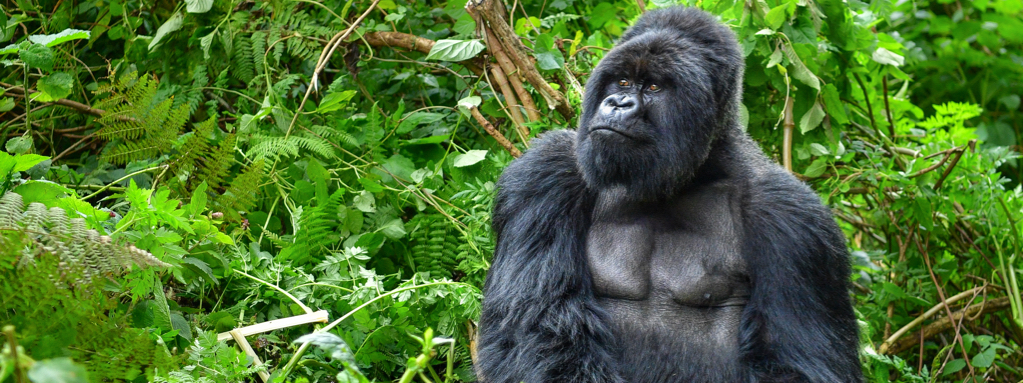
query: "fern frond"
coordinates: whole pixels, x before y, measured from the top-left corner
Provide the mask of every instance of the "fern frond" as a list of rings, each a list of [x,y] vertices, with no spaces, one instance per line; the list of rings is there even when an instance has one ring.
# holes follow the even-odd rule
[[[219,188],[224,179],[227,174],[234,157],[236,142],[236,135],[230,134],[223,140],[219,144],[216,149],[209,151],[208,156],[200,163],[198,171],[200,179],[205,180],[211,189]]]
[[[96,133],[100,137],[115,144],[102,156],[107,160],[121,165],[136,160],[151,158],[171,149],[173,142],[177,137],[191,112],[190,106],[185,104],[173,108],[174,99],[168,99],[157,102],[155,98],[158,82],[150,76],[143,76],[132,82],[136,74],[125,75],[118,83],[106,89],[111,92],[111,96],[101,102],[108,110],[98,121],[103,127]]]
[[[346,132],[327,126],[319,125],[315,125],[309,128],[314,134],[324,138],[335,138],[335,141],[341,145],[345,145],[353,147],[357,147],[358,145],[357,139],[352,135]]]
[[[240,38],[235,40],[234,49],[231,56],[232,70],[232,76],[246,84],[256,76],[255,63],[252,58],[253,56],[252,41],[248,38]]]
[[[322,138],[317,137],[293,135],[288,137],[278,136],[254,135],[253,138],[254,143],[246,154],[251,158],[260,159],[280,159],[280,157],[295,157],[299,156],[300,150],[306,150],[324,158],[335,158],[336,154],[333,147],[330,142]]]
[[[258,201],[258,189],[266,171],[264,168],[265,164],[263,160],[256,160],[244,171],[233,180],[228,188],[222,196],[218,199],[218,203],[229,213],[237,217],[239,211],[247,211]]]
[[[0,227],[7,229],[16,229],[24,231],[28,238],[48,252],[57,255],[65,268],[78,272],[82,277],[75,281],[78,284],[87,284],[97,277],[105,275],[118,274],[131,269],[131,267],[164,267],[171,266],[156,258],[150,253],[130,245],[117,244],[108,236],[101,235],[95,230],[88,229],[86,222],[83,218],[68,219],[68,213],[59,207],[46,208],[42,203],[33,202],[24,210],[21,196],[13,192],[7,192],[0,200]],[[25,265],[33,264],[32,259],[19,263]],[[26,252],[26,256],[33,257],[35,252]]]
[[[432,214],[419,214],[411,219],[408,226],[413,227],[410,237],[412,258],[415,264],[413,265],[416,272],[429,272],[431,277],[438,278],[450,278],[454,276],[453,272],[458,264],[456,257],[459,240],[455,231],[451,229],[452,224],[441,214],[434,213]]]

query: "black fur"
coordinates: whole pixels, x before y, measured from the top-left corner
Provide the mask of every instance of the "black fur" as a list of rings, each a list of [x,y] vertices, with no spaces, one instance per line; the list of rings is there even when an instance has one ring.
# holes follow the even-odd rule
[[[671,8],[646,13],[599,65],[589,80],[578,132],[562,131],[543,134],[526,154],[508,167],[501,179],[493,219],[498,245],[486,284],[476,367],[482,382],[861,382],[856,324],[847,290],[849,268],[843,236],[813,191],[767,159],[736,123],[744,61],[732,33],[710,16],[695,9]]]

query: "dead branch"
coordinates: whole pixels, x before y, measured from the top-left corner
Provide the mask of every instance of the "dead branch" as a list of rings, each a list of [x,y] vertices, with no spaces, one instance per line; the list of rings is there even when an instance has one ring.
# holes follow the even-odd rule
[[[48,104],[63,106],[74,110],[81,113],[88,114],[98,117],[101,117],[105,112],[105,110],[92,107],[88,105],[67,99],[59,99]],[[20,87],[12,87],[3,95],[10,97],[25,97],[24,89]],[[30,90],[28,94],[35,93],[37,91]]]
[[[539,111],[532,97],[524,87],[521,78],[516,74],[518,70],[511,60],[510,60],[497,39],[489,29],[485,29],[487,40],[487,45],[498,64],[508,77],[509,82],[516,92],[518,99],[522,101],[528,117],[529,121],[532,122],[539,120]]]
[[[1002,297],[983,302],[979,304],[975,304],[964,310],[957,311],[950,317],[946,316],[924,327],[920,330],[909,336],[902,337],[897,341],[887,350],[887,354],[896,354],[917,345],[921,335],[926,339],[952,328],[954,322],[958,322],[964,315],[971,318],[984,314],[999,311],[1009,307],[1009,297]]]
[[[436,42],[433,40],[409,34],[398,32],[370,32],[362,36],[368,44],[377,47],[382,47],[401,48],[428,54]],[[482,74],[481,68],[470,60],[466,60],[458,63],[478,75]]]
[[[506,112],[516,126],[520,133],[524,137],[528,137],[528,130],[524,125],[524,118],[521,112],[522,108],[510,86],[505,75],[499,66],[491,66],[491,72],[493,76],[493,82],[492,86],[500,90],[505,98],[506,108]]]
[[[490,29],[501,45],[503,50],[518,69],[517,73],[523,77],[544,97],[548,104],[553,106],[565,119],[571,119],[575,113],[568,101],[562,93],[552,88],[536,69],[534,61],[504,16],[505,6],[501,0],[473,0],[465,7],[474,17],[479,25],[485,25],[484,29]],[[506,74],[513,77],[516,72],[505,69]]]
[[[786,97],[785,106],[783,113],[784,118],[783,127],[783,145],[782,154],[783,164],[786,170],[792,173],[792,151],[793,133],[795,125],[794,121],[793,110],[794,99],[791,97]]]
[[[885,340],[878,348],[878,353],[885,354],[890,349],[891,345],[897,341],[907,332],[939,312],[944,306],[950,304],[968,297],[974,297],[982,291],[983,287],[978,287],[960,293],[949,298],[942,303],[940,302],[919,316],[909,323],[903,326],[892,335]],[[904,253],[902,244],[900,242],[900,252]]]
[[[477,107],[474,106],[469,109],[471,114],[478,123],[483,126],[486,131],[504,148],[514,157],[519,158],[522,153],[499,131],[480,113]]]
[[[934,190],[940,189],[943,183],[948,176],[955,167],[965,151],[966,150],[962,150],[957,153],[949,165],[935,183],[934,186]],[[967,145],[972,151],[975,146],[976,142],[975,139],[970,141]]]

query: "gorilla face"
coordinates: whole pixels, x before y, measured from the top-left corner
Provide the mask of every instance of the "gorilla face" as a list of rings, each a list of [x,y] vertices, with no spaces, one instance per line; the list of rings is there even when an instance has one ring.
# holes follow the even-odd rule
[[[577,140],[577,156],[584,179],[590,187],[598,190],[623,185],[632,197],[641,200],[661,199],[673,195],[693,177],[707,158],[715,139],[724,126],[734,123],[737,90],[742,68],[742,58],[731,32],[705,15],[694,22],[692,17],[673,23],[669,21],[641,23],[633,27],[597,67],[588,82]],[[653,13],[640,20],[649,21],[665,14]],[[651,29],[653,24],[675,26],[670,29]]]

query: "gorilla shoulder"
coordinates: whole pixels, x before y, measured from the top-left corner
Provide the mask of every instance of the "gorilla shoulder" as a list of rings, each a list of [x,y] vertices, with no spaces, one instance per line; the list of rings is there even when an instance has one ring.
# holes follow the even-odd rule
[[[500,178],[498,185],[499,190],[493,220],[495,232],[501,232],[510,214],[515,214],[524,207],[552,197],[565,196],[579,196],[586,193],[586,187],[578,168],[575,151],[575,143],[576,139],[574,130],[560,130],[545,133],[533,140],[531,148],[507,167]]]

